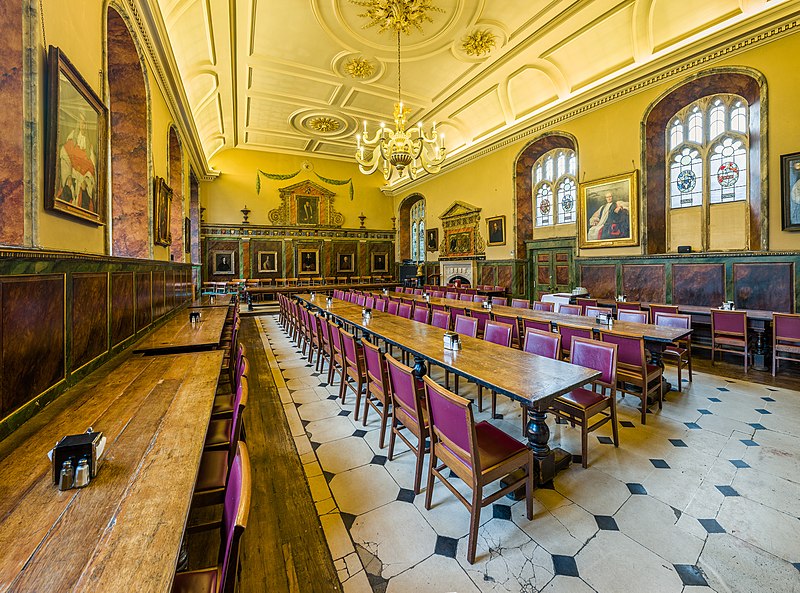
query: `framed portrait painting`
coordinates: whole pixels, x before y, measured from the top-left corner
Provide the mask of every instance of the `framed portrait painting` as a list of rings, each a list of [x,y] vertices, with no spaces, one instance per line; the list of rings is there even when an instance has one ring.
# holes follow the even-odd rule
[[[319,225],[319,198],[315,196],[304,196],[300,195],[296,197],[297,215],[297,225]]]
[[[505,215],[487,218],[488,236],[488,240],[487,245],[490,246],[506,245],[506,224]]]
[[[235,252],[233,250],[229,251],[216,251],[212,252],[212,274],[217,275],[234,275],[235,272],[234,267],[234,256]]]
[[[439,235],[439,229],[437,228],[426,230],[426,250],[429,252],[434,252],[438,251]]]
[[[388,273],[388,253],[373,253],[372,256],[371,268],[371,272],[376,273]]]
[[[172,194],[172,190],[161,177],[154,177],[154,240],[155,244],[166,246],[172,243],[170,224]]]
[[[319,274],[319,249],[298,249],[299,274]]]
[[[46,209],[56,211],[97,224],[105,224],[106,197],[107,155],[106,146],[107,110],[104,104],[58,47],[50,46],[48,52],[48,85],[47,92],[48,118],[46,132],[46,167],[44,205]]]
[[[580,248],[639,245],[638,212],[638,171],[627,173],[580,184],[580,194],[578,202],[578,236]]]
[[[338,253],[337,272],[342,273],[350,273],[354,272],[354,255],[351,253]]]
[[[793,231],[800,231],[800,152],[789,154],[781,155],[781,188],[782,220],[782,230]]]
[[[259,251],[257,255],[258,261],[258,273],[275,273],[278,271],[277,264],[277,259],[278,253],[275,251]]]

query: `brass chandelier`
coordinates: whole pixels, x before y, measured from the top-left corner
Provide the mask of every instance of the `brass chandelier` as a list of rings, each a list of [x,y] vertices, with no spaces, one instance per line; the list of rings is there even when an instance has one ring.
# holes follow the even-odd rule
[[[422,121],[407,131],[407,116],[410,111],[403,103],[401,95],[400,54],[400,36],[402,25],[393,24],[397,37],[398,100],[394,107],[394,129],[390,129],[382,122],[371,138],[368,133],[366,120],[363,124],[363,134],[357,134],[357,150],[355,156],[361,172],[368,175],[373,173],[380,167],[386,181],[390,181],[396,171],[399,179],[406,169],[411,180],[416,179],[420,169],[432,174],[439,172],[441,165],[445,159],[446,151],[443,133],[438,134],[435,121],[430,133],[425,132]]]

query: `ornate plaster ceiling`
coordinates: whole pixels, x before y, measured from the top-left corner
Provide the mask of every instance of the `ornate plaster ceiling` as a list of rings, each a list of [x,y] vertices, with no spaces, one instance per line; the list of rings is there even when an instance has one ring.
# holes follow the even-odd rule
[[[651,65],[703,45],[715,44],[747,31],[790,0],[707,0],[689,3],[684,0],[431,0],[442,12],[427,12],[432,21],[402,37],[402,99],[411,109],[410,123],[438,121],[451,154],[464,153],[511,130],[534,122],[565,104],[642,73]],[[350,160],[355,150],[355,130],[365,121],[372,129],[382,121],[389,121],[396,96],[396,39],[391,31],[382,33],[363,16],[367,9],[347,0],[148,0],[160,11],[206,158],[231,146]]]

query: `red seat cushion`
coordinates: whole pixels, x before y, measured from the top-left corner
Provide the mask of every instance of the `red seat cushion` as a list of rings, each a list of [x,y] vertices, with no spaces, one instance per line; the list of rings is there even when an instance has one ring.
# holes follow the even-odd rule
[[[214,400],[214,404],[212,410],[212,415],[224,413],[228,413],[233,411],[233,406],[234,398],[233,394],[229,394],[225,395],[217,395]]]
[[[217,593],[218,583],[220,576],[218,567],[208,569],[181,573],[176,574],[173,582],[172,593]]]
[[[486,421],[483,421],[475,425],[477,452],[480,461],[481,467],[484,471],[504,461],[515,454],[522,451],[527,450],[527,446]]]
[[[228,471],[228,451],[209,451],[203,453],[195,486],[195,492],[201,492],[224,488]]]
[[[212,420],[209,425],[205,442],[205,446],[223,445],[226,443],[230,442],[231,426],[232,420],[228,419],[221,419],[219,420]]]
[[[582,409],[586,409],[598,403],[602,402],[606,397],[601,394],[594,391],[579,387],[557,398],[557,401],[561,401],[578,408]]]

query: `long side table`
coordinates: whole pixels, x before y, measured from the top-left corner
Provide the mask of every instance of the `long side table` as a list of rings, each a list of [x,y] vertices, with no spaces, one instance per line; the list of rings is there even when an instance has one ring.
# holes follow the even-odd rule
[[[157,353],[184,352],[213,349],[219,345],[228,311],[226,307],[205,307],[207,308],[188,309],[180,311],[160,327],[152,332],[136,344],[134,348],[135,352]],[[189,313],[200,312],[200,322],[191,323]]]

